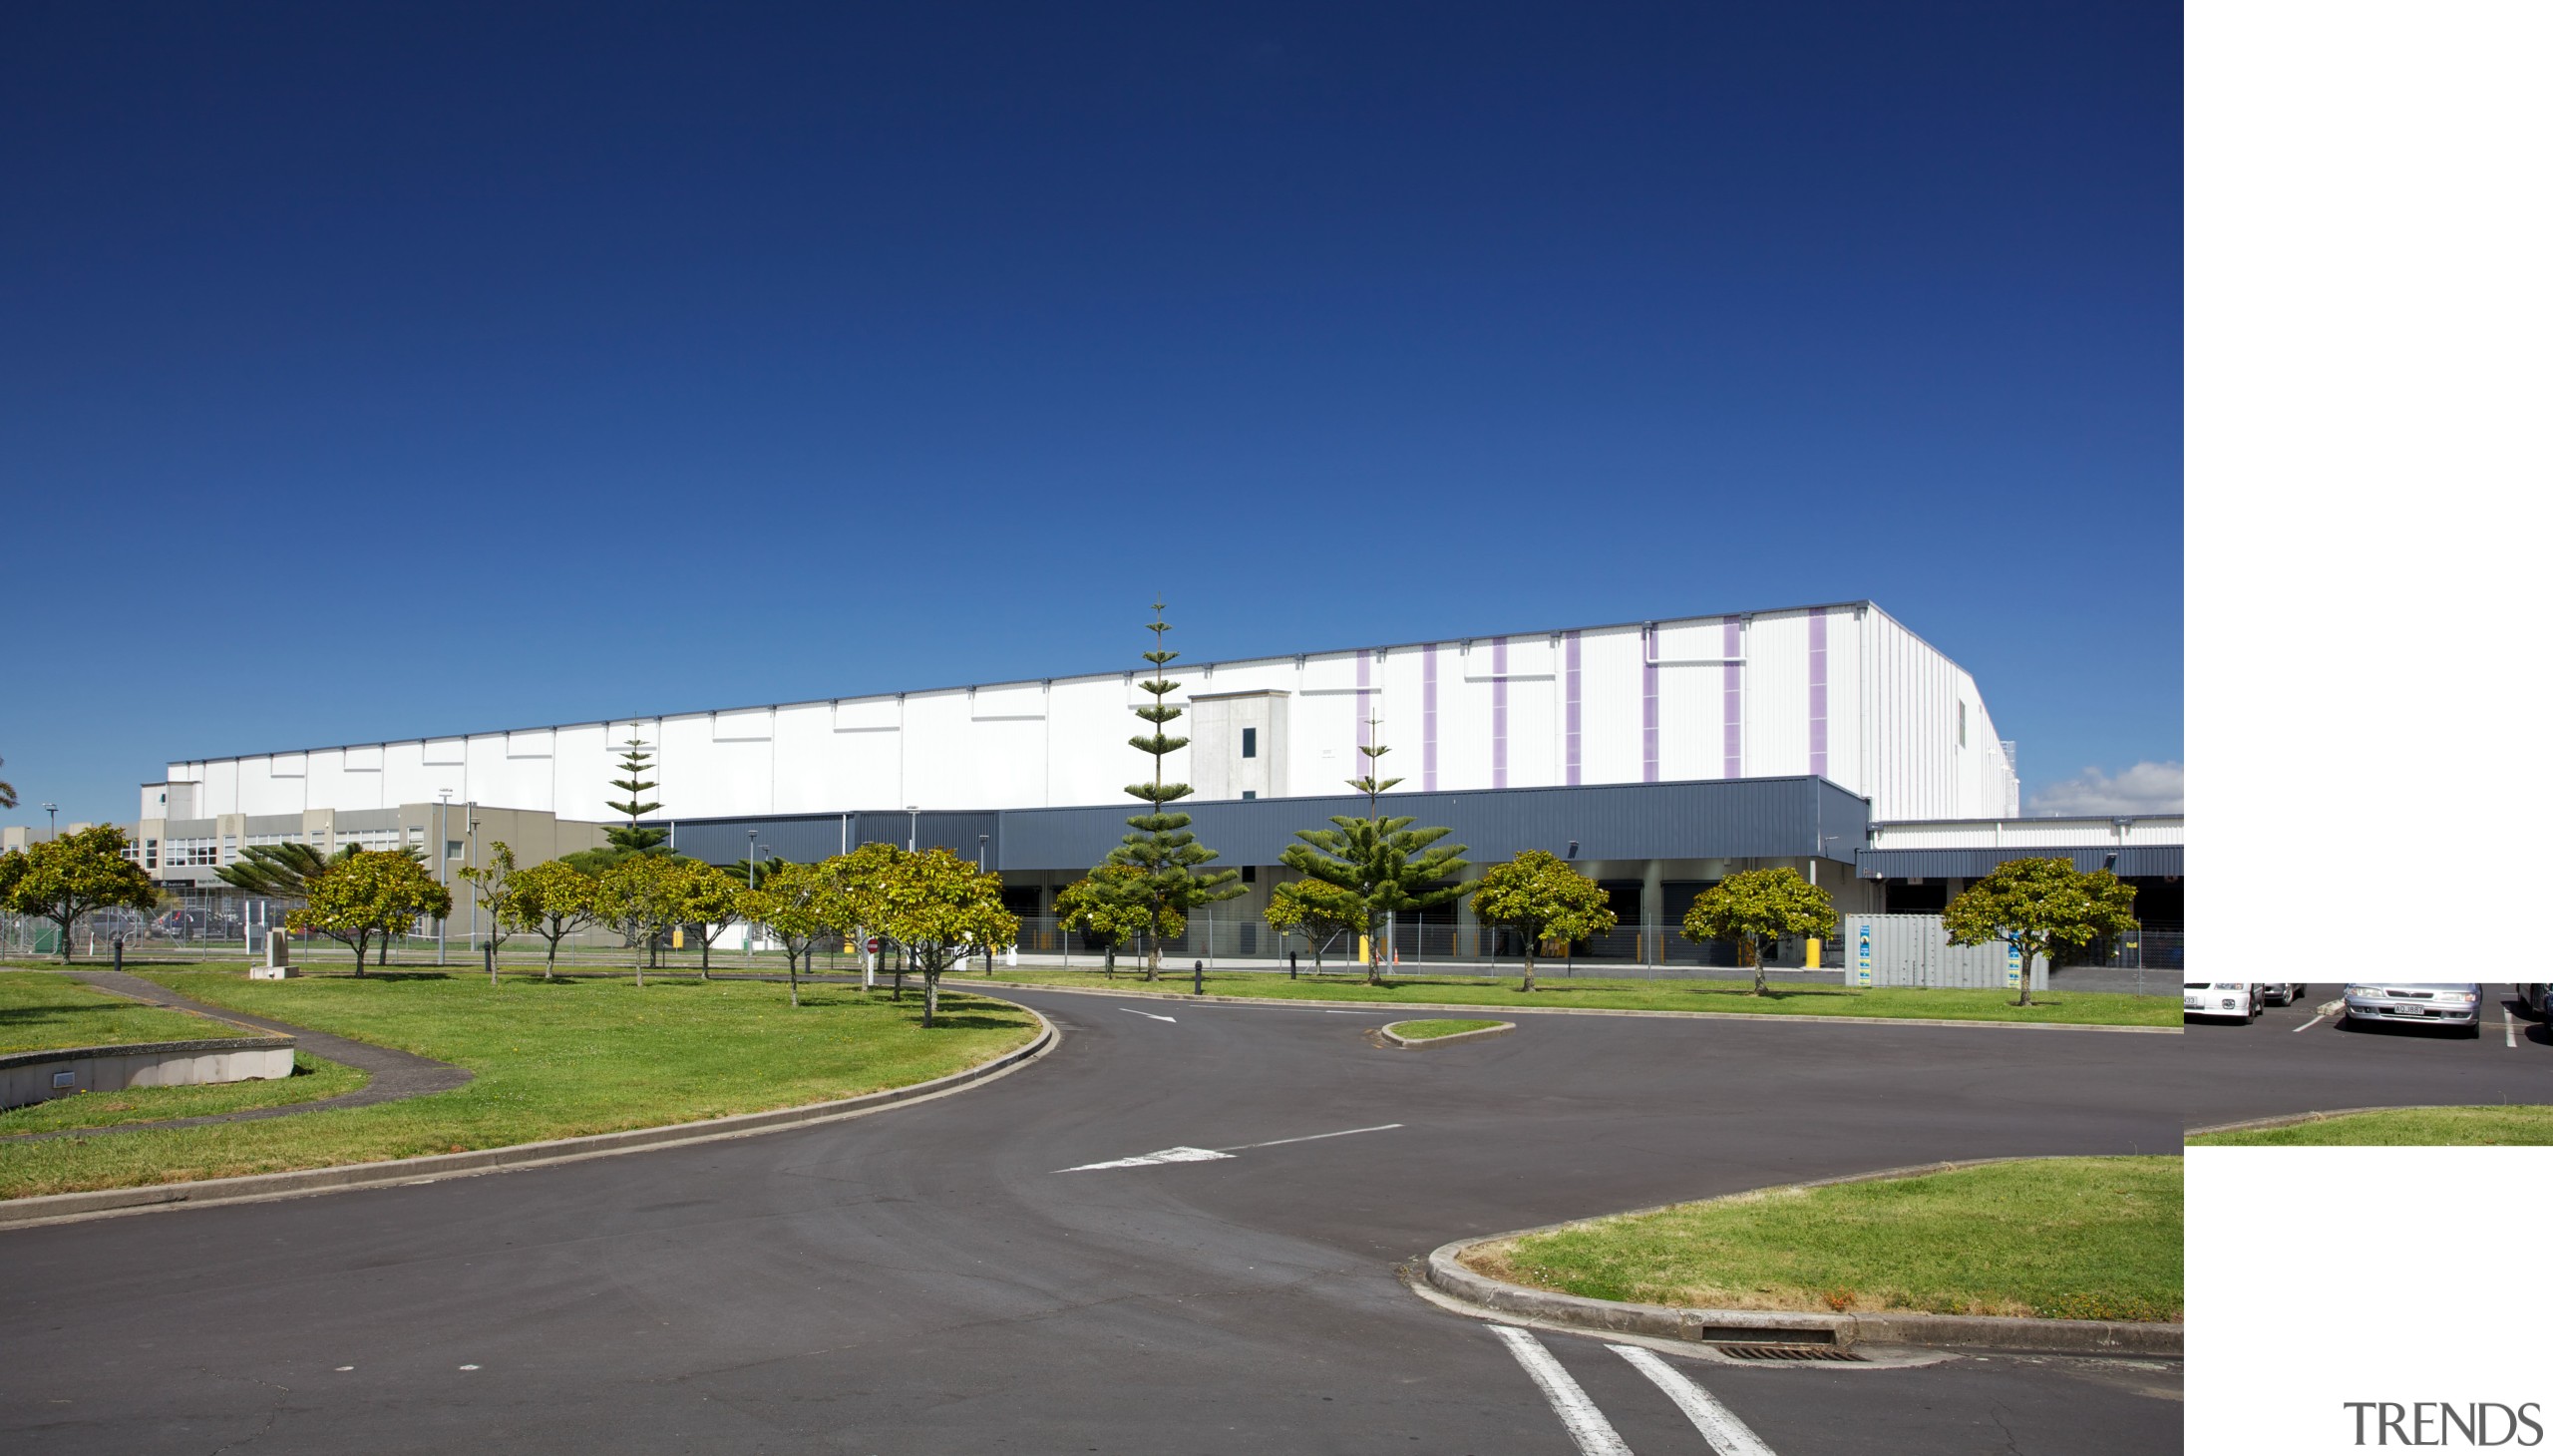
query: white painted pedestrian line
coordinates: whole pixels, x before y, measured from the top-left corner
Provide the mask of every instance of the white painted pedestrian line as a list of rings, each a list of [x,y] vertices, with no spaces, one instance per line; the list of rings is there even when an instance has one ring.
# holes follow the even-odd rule
[[[1638,1369],[1678,1406],[1719,1456],[1775,1456],[1749,1428],[1707,1391],[1647,1348],[1615,1344],[1608,1346]]]
[[[1493,1324],[1488,1327],[1507,1344],[1515,1358],[1541,1390],[1584,1456],[1632,1456],[1631,1450],[1580,1385],[1531,1333],[1517,1326]]]
[[[1206,1149],[1182,1146],[1129,1158],[1072,1167],[1057,1172],[1089,1171],[1228,1159],[1242,1151],[1399,1128],[1404,1124],[1395,1123],[1236,1146],[1225,1149]]]
[[[1390,1124],[1276,1140],[1248,1145],[1240,1145],[1225,1151],[1235,1152],[1371,1132],[1401,1128],[1403,1124]]]
[[[1176,1023],[1176,1017],[1144,1012],[1132,1008],[1120,1007],[1119,1010],[1160,1021]]]

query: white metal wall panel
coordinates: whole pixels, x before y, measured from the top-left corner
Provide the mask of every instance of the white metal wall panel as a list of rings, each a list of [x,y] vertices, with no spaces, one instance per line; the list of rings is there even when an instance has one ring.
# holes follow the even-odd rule
[[[1638,628],[1586,632],[1581,639],[1581,784],[1641,782],[1644,767],[1642,637]]]
[[[1046,691],[1041,683],[1026,683],[1000,686],[978,687],[973,691],[970,702],[971,717],[976,721],[1031,719],[1043,719],[1046,715]]]
[[[902,725],[902,704],[896,696],[839,700],[832,705],[832,726],[835,732],[895,732]]]
[[[1478,639],[1467,648],[1459,642],[1442,643],[1438,650],[1437,702],[1438,791],[1485,787],[1491,782],[1492,684],[1470,675],[1467,668],[1469,654],[1488,654],[1488,640]],[[1337,792],[1333,789],[1316,788],[1297,792]],[[1424,749],[1423,722],[1420,743]]]
[[[1655,658],[1661,663],[1716,664],[1725,659],[1723,621],[1718,617],[1662,621],[1656,625]]]
[[[1715,666],[1661,664],[1658,670],[1659,702],[1659,761],[1661,781],[1716,779],[1723,777],[1723,721],[1722,668]]]
[[[421,746],[421,762],[429,767],[456,766],[467,764],[465,739],[454,737],[427,739]]]
[[[504,736],[505,756],[514,759],[547,759],[552,756],[556,733],[549,728],[507,732]]]
[[[711,715],[713,740],[721,742],[768,742],[773,736],[773,708],[724,709]]]
[[[1361,756],[1356,752],[1355,693],[1351,691],[1308,693],[1296,698],[1289,711],[1289,777],[1293,780],[1292,795],[1337,794],[1345,782],[1361,776]]]
[[[1123,798],[1122,789],[1148,761],[1126,742],[1145,727],[1126,703],[1119,677],[1058,679],[1048,700],[1047,739],[1040,747],[1052,805],[1112,804]]]
[[[1800,776],[1809,772],[1810,675],[1808,618],[1803,614],[1757,615],[1746,629],[1747,662],[1743,668],[1744,758],[1742,777]]]

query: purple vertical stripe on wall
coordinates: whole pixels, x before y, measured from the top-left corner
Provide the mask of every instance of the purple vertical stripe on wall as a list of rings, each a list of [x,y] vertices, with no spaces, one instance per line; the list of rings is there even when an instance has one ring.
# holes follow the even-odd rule
[[[1357,723],[1357,744],[1360,749],[1372,747],[1371,678],[1372,655],[1370,650],[1359,650],[1357,658],[1357,691],[1355,695]],[[1360,775],[1371,763],[1360,754],[1359,765]]]
[[[1437,645],[1429,642],[1423,649],[1422,718],[1422,783],[1424,790],[1431,792],[1437,790]]]
[[[1508,658],[1507,654],[1508,640],[1504,635],[1493,638],[1492,685],[1493,694],[1492,709],[1492,788],[1507,787],[1508,686],[1507,673]]]
[[[1827,650],[1828,633],[1826,613],[1821,610],[1812,614],[1809,621],[1809,762],[1811,775],[1823,777],[1826,773],[1828,748],[1827,729],[1828,705]]]
[[[1742,650],[1742,633],[1739,618],[1732,616],[1723,619],[1723,779],[1741,778],[1743,769],[1742,736],[1742,669],[1739,660]]]
[[[1579,631],[1565,633],[1565,783],[1574,786],[1581,784],[1581,640]]]
[[[1642,748],[1643,782],[1657,782],[1659,778],[1659,668],[1656,660],[1657,646],[1654,627],[1643,627],[1642,716]]]

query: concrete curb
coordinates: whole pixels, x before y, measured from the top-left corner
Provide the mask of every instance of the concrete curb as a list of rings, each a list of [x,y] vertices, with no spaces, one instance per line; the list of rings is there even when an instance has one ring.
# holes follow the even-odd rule
[[[1862,1344],[2072,1354],[2181,1356],[2183,1324],[1901,1313],[1816,1313],[1811,1311],[1699,1309],[1601,1300],[1527,1287],[1483,1275],[1460,1263],[1461,1255],[1475,1247],[1542,1234],[1588,1222],[1580,1221],[1449,1243],[1428,1254],[1422,1273],[1427,1284],[1448,1295],[1493,1310],[1574,1327],[1700,1343],[1810,1343],[1846,1348]],[[1992,1158],[1929,1164],[1753,1190],[1729,1197],[1908,1177],[2030,1159]],[[1611,1217],[1656,1212],[1644,1209]]]
[[[966,981],[955,983],[960,990],[970,986],[1102,996],[1140,995],[1160,999],[1212,1004],[1347,1009],[1378,1012],[1427,1011],[1477,1014],[1490,1008],[1504,1014],[1636,1017],[1688,1020],[1735,1020],[1778,1023],[1896,1027],[1914,1026],[2004,1030],[2182,1035],[2182,1026],[2130,1026],[2051,1022],[2041,1023],[1929,1018],[1897,1018],[1748,1012],[1651,1010],[1573,1007],[1482,1006],[1478,1004],[1356,1001],[1235,996],[1152,990],[1126,990],[1000,981]]]
[[[1394,1022],[1380,1028],[1379,1034],[1386,1041],[1397,1048],[1414,1049],[1501,1035],[1514,1031],[1517,1026],[1512,1022],[1499,1022],[1494,1025],[1473,1030],[1431,1037],[1409,1038],[1398,1034],[1391,1028],[1404,1022]]]
[[[2419,1110],[2442,1110],[2475,1104],[2412,1104],[2309,1111],[2188,1129],[2184,1131],[2184,1139],[2214,1134],[2265,1130],[2369,1113]]]
[[[1060,1041],[1055,1025],[1032,1007],[1021,1007],[1037,1019],[1039,1033],[1027,1044],[977,1066],[920,1083],[828,1102],[673,1125],[392,1161],[181,1183],[0,1200],[0,1229],[41,1226],[188,1207],[206,1207],[365,1188],[429,1182],[748,1136],[869,1115],[895,1106],[943,1096],[1003,1076],[1043,1057]]]

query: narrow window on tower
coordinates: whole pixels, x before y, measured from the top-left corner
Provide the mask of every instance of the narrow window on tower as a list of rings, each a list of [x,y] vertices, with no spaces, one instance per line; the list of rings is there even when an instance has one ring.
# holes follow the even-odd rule
[[[1967,745],[1968,738],[1967,731],[1967,716],[1965,703],[1963,699],[1957,704],[1958,712],[1958,746],[1964,749]]]
[[[1258,730],[1254,727],[1245,727],[1242,731],[1242,757],[1246,759],[1257,758]]]

